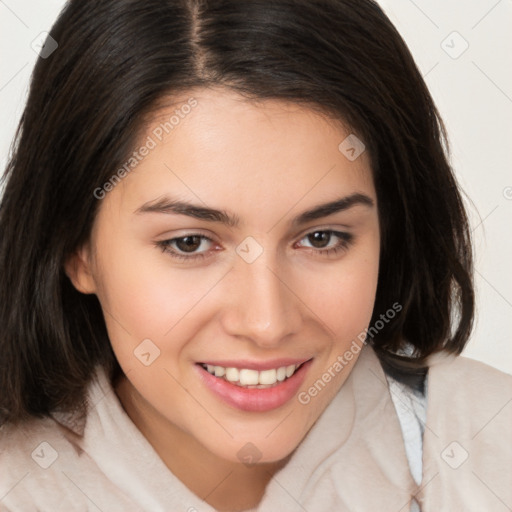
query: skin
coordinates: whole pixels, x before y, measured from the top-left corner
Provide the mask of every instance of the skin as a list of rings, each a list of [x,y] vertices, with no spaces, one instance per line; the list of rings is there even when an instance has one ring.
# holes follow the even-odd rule
[[[204,360],[237,359],[266,360],[283,357],[314,359],[299,393],[307,390],[345,351],[370,322],[376,292],[380,244],[377,202],[367,151],[351,162],[337,148],[350,132],[341,123],[301,106],[277,100],[249,102],[233,92],[216,88],[196,90],[176,100],[178,106],[193,96],[199,104],[103,199],[89,241],[67,262],[66,271],[79,292],[96,294],[102,306],[112,346],[125,375],[115,390],[128,415],[172,472],[194,492],[218,510],[244,510],[258,504],[270,479],[286,462],[345,381],[356,362],[357,356],[315,397],[305,406],[295,397],[280,408],[265,412],[247,412],[231,407],[215,396],[198,378],[196,363]],[[242,223],[238,228],[176,214],[135,212],[144,204],[166,196],[236,214]],[[359,205],[297,227],[290,221],[305,210],[358,192],[372,198],[374,206]],[[193,262],[177,260],[157,246],[157,242],[199,233],[214,241],[202,240],[195,250],[208,256]],[[320,254],[340,242],[334,234],[318,247],[307,234],[329,229],[353,234],[352,244],[333,255]],[[236,253],[236,247],[250,235],[264,250],[254,262],[248,263]],[[144,339],[150,339],[161,354],[147,367],[133,353]],[[240,462],[238,452],[247,443],[252,443],[262,455],[257,465],[248,467]],[[176,109],[175,105],[161,109],[140,138],[142,144],[163,119],[168,119]]]

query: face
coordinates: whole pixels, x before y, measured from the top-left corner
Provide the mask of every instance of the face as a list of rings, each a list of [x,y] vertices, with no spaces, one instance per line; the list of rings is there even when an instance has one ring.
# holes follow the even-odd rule
[[[111,343],[139,412],[139,421],[149,433],[167,435],[179,431],[181,442],[197,443],[216,456],[235,462],[248,455],[261,462],[278,461],[291,454],[343,384],[358,358],[353,343],[370,322],[377,285],[379,253],[379,227],[376,196],[367,153],[350,159],[337,147],[350,134],[342,125],[304,107],[275,100],[253,103],[223,89],[200,89],[177,100],[173,106],[160,110],[135,148],[137,163],[114,186],[107,184],[89,242],[78,254],[70,276],[79,291],[96,294],[102,306]],[[326,371],[332,376],[324,387],[309,391]],[[355,356],[336,365],[349,349]]]

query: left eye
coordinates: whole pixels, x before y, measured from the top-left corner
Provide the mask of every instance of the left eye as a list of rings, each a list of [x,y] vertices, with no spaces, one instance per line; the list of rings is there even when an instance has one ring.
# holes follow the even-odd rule
[[[204,257],[204,252],[195,253],[203,244],[203,242],[212,243],[213,241],[209,238],[203,235],[197,234],[186,235],[186,236],[158,242],[158,244],[164,252],[171,254],[171,256],[183,259],[188,259]]]
[[[334,247],[340,246],[340,242],[348,243],[351,239],[351,235],[347,233],[338,232],[330,230],[324,230],[320,231],[315,231],[307,234],[302,240],[306,240],[313,245],[310,246],[315,249],[325,249],[333,237],[337,238],[340,240],[334,244]]]
[[[190,234],[185,236],[157,242],[156,245],[161,248],[163,252],[168,253],[171,257],[182,260],[188,260],[201,259],[208,256],[208,245],[215,243],[210,238],[200,234]],[[302,238],[299,242],[306,240],[311,245],[304,247],[312,249],[312,252],[324,256],[328,256],[347,249],[353,241],[353,234],[331,230],[318,230],[309,233]],[[332,245],[331,241],[334,238],[338,240]],[[202,251],[196,252],[202,247]],[[207,247],[204,247],[205,243]]]
[[[354,236],[350,233],[331,230],[319,230],[308,233],[302,240],[306,240],[310,245],[311,251],[314,255],[325,257],[341,255],[344,252],[349,249],[354,240]],[[333,245],[328,246],[334,236],[337,240]]]

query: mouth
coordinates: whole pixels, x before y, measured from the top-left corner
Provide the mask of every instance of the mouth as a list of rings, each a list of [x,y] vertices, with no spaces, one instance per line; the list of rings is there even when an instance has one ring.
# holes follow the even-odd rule
[[[292,399],[302,384],[313,359],[303,360],[292,360],[288,359],[265,363],[239,362],[232,361],[226,362],[201,362],[196,364],[202,381],[211,392],[229,406],[245,411],[262,412],[281,407]]]
[[[266,389],[280,384],[293,376],[294,374],[304,363],[286,365],[259,371],[255,369],[231,367],[227,367],[202,363],[199,363],[207,372],[234,385],[250,389]]]

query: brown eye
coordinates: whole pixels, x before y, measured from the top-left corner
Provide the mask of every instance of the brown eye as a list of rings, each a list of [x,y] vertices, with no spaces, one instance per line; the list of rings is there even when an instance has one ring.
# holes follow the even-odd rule
[[[307,237],[311,244],[316,248],[325,248],[328,244],[332,236],[332,232],[326,231],[316,231],[316,232],[308,234]]]
[[[203,237],[196,235],[191,235],[193,236],[188,236],[180,238],[175,239],[175,245],[180,251],[187,252],[194,252],[200,247],[201,243]]]
[[[179,260],[191,260],[204,258],[212,254],[209,250],[213,244],[213,240],[203,235],[197,234],[191,234],[185,236],[156,242],[156,246],[160,248],[162,251]]]
[[[307,249],[309,248],[312,252],[322,256],[333,256],[339,254],[348,249],[354,240],[354,235],[350,233],[331,230],[318,230],[309,233],[302,238],[303,247]]]

